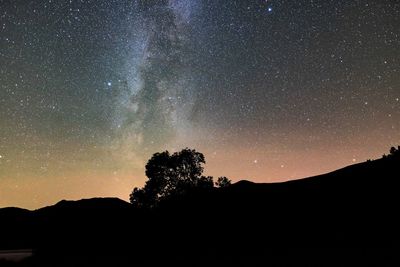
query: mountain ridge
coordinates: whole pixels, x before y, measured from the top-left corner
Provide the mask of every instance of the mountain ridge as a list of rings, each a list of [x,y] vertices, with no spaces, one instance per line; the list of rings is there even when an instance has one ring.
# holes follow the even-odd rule
[[[274,258],[275,252],[296,251],[307,248],[339,251],[357,248],[363,251],[379,247],[389,251],[400,246],[400,221],[397,217],[400,200],[399,159],[383,158],[352,165],[324,174],[296,180],[277,183],[259,183],[243,180],[226,187],[204,192],[197,192],[166,201],[156,209],[150,210],[135,209],[131,204],[117,198],[96,198],[73,201],[64,200],[52,205],[32,211],[15,208],[0,209],[0,229],[7,229],[0,240],[0,249],[10,249],[33,248],[37,253],[34,258],[38,265],[63,266],[76,266],[77,262],[83,266],[91,265],[106,266],[113,265],[128,266],[132,265],[132,254],[139,266],[149,266],[150,262],[156,266],[160,259],[176,264],[187,260],[192,261],[201,258],[209,262],[221,261],[231,266],[250,259],[263,262],[266,257]]]

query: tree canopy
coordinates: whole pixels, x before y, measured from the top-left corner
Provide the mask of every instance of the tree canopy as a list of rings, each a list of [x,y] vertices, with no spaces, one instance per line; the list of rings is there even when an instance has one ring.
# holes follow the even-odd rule
[[[396,159],[396,160],[400,159],[400,146],[396,147],[398,148],[392,147],[391,148],[388,155],[383,155],[383,158],[388,159]]]
[[[167,151],[156,153],[150,158],[145,167],[145,173],[148,178],[143,188],[135,188],[130,196],[131,203],[138,207],[144,207],[149,208],[157,206],[159,202],[173,196],[184,194],[194,189],[199,190],[203,190],[213,188],[214,184],[213,177],[202,175],[204,169],[203,164],[205,164],[205,158],[203,154],[193,149],[186,148],[178,152],[171,154]],[[216,184],[220,188],[230,184],[230,180],[225,177],[221,177]]]

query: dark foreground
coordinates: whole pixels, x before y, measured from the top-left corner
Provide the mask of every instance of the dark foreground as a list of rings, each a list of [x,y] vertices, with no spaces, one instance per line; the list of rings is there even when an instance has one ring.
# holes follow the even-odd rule
[[[224,266],[400,266],[400,241],[399,202],[400,161],[396,159],[381,159],[348,167],[325,175],[278,184],[257,184],[245,181],[239,182],[227,188],[203,192],[194,192],[185,197],[164,203],[160,208],[152,211],[136,210],[129,204],[118,199],[94,199],[71,202],[62,201],[53,206],[31,211],[13,208],[0,209],[0,249],[34,249],[34,256],[18,262],[7,262],[0,260],[0,266],[171,266],[212,266],[216,264]]]

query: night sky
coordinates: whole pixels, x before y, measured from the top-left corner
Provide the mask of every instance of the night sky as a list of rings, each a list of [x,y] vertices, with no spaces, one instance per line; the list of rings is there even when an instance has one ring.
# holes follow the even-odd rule
[[[115,196],[126,199],[134,186],[142,186],[145,180],[144,165],[153,153],[165,150],[175,151],[187,147],[194,148],[206,155],[206,174],[216,176],[226,175],[233,180],[247,179],[258,182],[275,182],[315,175],[372,158],[378,158],[392,146],[400,143],[400,2],[396,0],[299,0],[295,1],[277,0],[228,1],[210,0],[50,0],[46,1],[0,0],[0,207],[11,206],[34,208],[52,204],[62,199],[77,199],[98,196]]]

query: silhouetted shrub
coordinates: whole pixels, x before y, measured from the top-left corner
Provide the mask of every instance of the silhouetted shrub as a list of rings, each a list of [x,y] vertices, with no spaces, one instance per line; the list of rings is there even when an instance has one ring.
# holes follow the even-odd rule
[[[222,188],[226,187],[231,185],[231,180],[226,177],[223,176],[218,178],[216,183],[215,184],[217,187]]]
[[[400,146],[398,146],[397,150],[395,147],[391,147],[390,152],[389,150],[389,155],[385,155],[384,153],[383,158],[386,159],[400,159]]]

